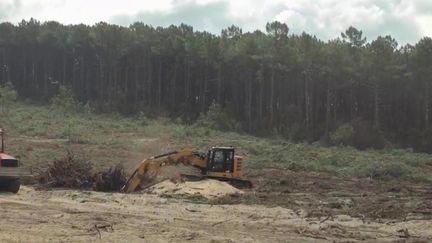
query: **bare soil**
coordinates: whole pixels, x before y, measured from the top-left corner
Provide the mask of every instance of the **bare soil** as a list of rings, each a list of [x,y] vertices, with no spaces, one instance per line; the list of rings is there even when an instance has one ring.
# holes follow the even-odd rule
[[[386,181],[371,180],[367,178],[342,178],[320,173],[302,172],[296,172],[288,170],[273,169],[251,170],[248,175],[255,184],[255,189],[238,199],[236,203],[249,203],[279,206],[306,211],[308,217],[329,217],[339,214],[345,214],[365,220],[379,220],[390,219],[400,221],[415,219],[432,220],[432,185],[397,181],[396,180]]]
[[[390,182],[380,182],[354,178],[338,178],[321,174],[266,169],[249,171],[248,177],[253,180],[256,187],[243,193],[212,200],[205,199],[168,197],[141,192],[129,194],[68,190],[39,191],[29,186],[24,186],[17,195],[5,193],[0,194],[0,242],[186,242],[361,242],[432,242],[432,189],[426,185]]]

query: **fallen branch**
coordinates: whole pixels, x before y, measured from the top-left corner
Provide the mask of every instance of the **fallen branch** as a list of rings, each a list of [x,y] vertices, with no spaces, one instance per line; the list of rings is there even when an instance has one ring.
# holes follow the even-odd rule
[[[104,224],[99,224],[95,223],[89,230],[88,228],[88,232],[96,231],[98,234],[100,240],[101,238],[101,234],[100,230],[103,229],[107,232],[114,232],[114,230],[112,224],[108,223]]]
[[[324,219],[319,222],[322,223],[323,223],[331,218],[333,220],[334,220],[333,215],[329,215]]]
[[[214,223],[214,224],[211,225],[214,226],[227,222],[231,221],[235,218],[231,218],[231,219],[226,220]]]
[[[186,211],[193,212],[200,212],[200,211],[193,209],[191,209],[185,208]]]

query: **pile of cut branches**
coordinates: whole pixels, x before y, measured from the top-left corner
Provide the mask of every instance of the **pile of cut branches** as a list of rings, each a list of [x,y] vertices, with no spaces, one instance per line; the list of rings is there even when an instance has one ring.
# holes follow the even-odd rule
[[[62,188],[85,189],[90,189],[100,191],[119,191],[122,185],[126,182],[126,178],[122,164],[110,168],[106,171],[98,172],[94,173],[92,164],[90,161],[77,157],[70,151],[68,151],[65,156],[59,159],[55,159],[48,167],[47,169],[43,170],[39,173],[38,180],[40,188],[45,188],[45,189],[58,187]]]
[[[117,165],[117,166],[109,168],[109,170],[105,172],[100,172],[95,174],[94,177],[94,182],[93,186],[94,190],[99,191],[119,191],[121,188],[126,182],[126,177],[123,166],[121,165]]]
[[[70,151],[68,151],[65,156],[59,159],[56,159],[49,165],[47,170],[41,172],[39,176],[39,183],[46,187],[54,187],[77,188],[86,188],[91,187],[92,183],[92,166],[90,162],[83,159],[77,157]]]

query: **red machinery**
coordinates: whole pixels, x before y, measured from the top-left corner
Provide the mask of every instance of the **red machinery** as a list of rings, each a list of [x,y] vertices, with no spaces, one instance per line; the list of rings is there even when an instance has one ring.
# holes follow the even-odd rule
[[[27,176],[30,174],[27,171],[20,167],[20,163],[19,160],[5,153],[4,152],[4,133],[2,129],[0,129],[1,144],[0,157],[0,191],[6,191],[14,193],[18,193],[20,186],[20,177]]]

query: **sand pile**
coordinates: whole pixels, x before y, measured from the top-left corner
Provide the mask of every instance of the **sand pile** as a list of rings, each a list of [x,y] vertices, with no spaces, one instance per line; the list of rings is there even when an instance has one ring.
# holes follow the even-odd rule
[[[227,196],[228,195],[241,194],[244,192],[236,188],[225,182],[209,179],[204,180],[196,181],[188,181],[179,183],[175,183],[170,180],[166,180],[158,184],[152,186],[145,191],[159,195],[166,195],[173,196],[171,195],[186,196],[202,196],[206,198],[211,199]]]

